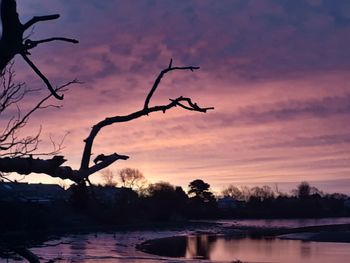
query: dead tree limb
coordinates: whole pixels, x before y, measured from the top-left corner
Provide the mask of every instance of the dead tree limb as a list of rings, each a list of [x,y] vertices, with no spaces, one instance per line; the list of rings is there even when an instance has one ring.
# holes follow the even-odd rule
[[[37,111],[51,107],[60,108],[60,105],[47,104],[47,102],[53,95],[50,93],[33,105],[33,107],[25,111],[22,110],[19,104],[25,97],[38,91],[38,89],[30,89],[23,83],[18,83],[14,82],[15,73],[13,69],[13,63],[11,62],[5,70],[4,74],[0,76],[0,115],[2,118],[0,133],[0,157],[14,157],[34,155],[55,155],[59,153],[62,148],[62,142],[58,143],[53,143],[53,151],[44,153],[38,153],[37,151],[41,129],[41,127],[36,135],[19,136],[20,132],[27,124],[31,116]],[[79,82],[75,80],[55,89],[55,91],[65,92],[68,86]],[[8,114],[12,112],[16,112],[13,114]]]
[[[33,70],[43,81],[44,82],[51,93],[56,99],[63,100],[63,97],[65,96],[61,95],[61,96],[57,94],[57,93],[52,86],[50,82],[46,77],[35,65],[28,57],[25,53],[21,53],[21,55],[23,58],[27,63]]]
[[[172,67],[172,59],[168,68],[162,70],[156,79],[150,91],[145,100],[144,108],[128,115],[122,116],[118,116],[110,117],[105,119],[93,126],[91,131],[88,137],[84,140],[85,144],[85,147],[83,152],[80,170],[88,169],[89,164],[90,162],[91,152],[94,140],[100,130],[105,127],[111,125],[115,123],[119,123],[126,122],[136,119],[140,117],[148,115],[153,112],[161,111],[164,113],[168,110],[174,107],[179,106],[189,110],[201,112],[205,112],[214,108],[211,107],[207,108],[201,108],[196,104],[192,102],[190,98],[179,97],[175,99],[171,100],[169,104],[165,105],[149,107],[150,101],[154,93],[158,87],[161,81],[165,74],[171,71],[176,70],[189,70],[193,71],[199,69],[199,67]],[[188,106],[184,106],[182,102],[188,103]]]
[[[149,105],[151,99],[153,95],[160,83],[165,74],[171,71],[176,70],[190,70],[193,72],[194,70],[198,70],[201,68],[192,66],[188,67],[172,67],[173,60],[171,58],[169,65],[167,69],[162,70],[156,79],[150,91],[145,100],[144,109],[147,109]]]
[[[62,41],[72,43],[78,43],[78,40],[61,37],[54,37],[35,41],[24,38],[24,32],[36,23],[57,19],[60,18],[58,14],[43,16],[35,16],[27,22],[23,24],[20,22],[18,14],[15,0],[1,0],[1,18],[3,29],[2,35],[0,39],[0,73],[2,73],[11,60],[18,54],[22,56],[23,58],[33,70],[43,81],[53,96],[57,99],[62,100],[64,95],[59,96],[43,73],[41,72],[29,58],[30,52],[28,51],[40,44],[55,41]]]
[[[58,14],[53,14],[55,15],[39,16],[35,16],[23,25],[24,30],[26,30],[35,24],[35,23],[40,22],[52,20],[58,19],[61,16]]]
[[[118,160],[126,160],[130,157],[124,155],[120,155],[115,153],[107,157],[105,161],[92,166],[88,169],[84,170],[75,170],[68,166],[62,166],[66,161],[63,156],[55,156],[50,159],[45,159],[26,157],[19,157],[9,158],[11,157],[0,158],[0,168],[1,172],[6,173],[16,172],[17,174],[27,175],[31,173],[40,173],[48,175],[55,178],[68,179],[76,183],[81,183],[85,181],[91,175],[107,167],[111,164]]]
[[[60,108],[60,105],[47,104],[47,101],[53,96],[52,93],[41,99],[30,108],[25,110],[21,109],[20,104],[25,97],[39,91],[38,89],[30,89],[23,83],[18,83],[14,82],[15,74],[12,61],[6,68],[4,74],[0,75],[0,115],[1,119],[0,132],[0,175],[1,179],[9,180],[9,176],[8,172],[16,171],[16,169],[20,170],[22,174],[26,174],[26,170],[31,170],[31,163],[25,163],[25,157],[32,156],[51,156],[58,155],[63,148],[63,143],[67,134],[63,137],[61,141],[55,142],[50,135],[52,146],[52,150],[43,152],[38,152],[39,140],[41,133],[41,126],[36,134],[31,135],[23,131],[29,120],[37,111],[51,107]],[[79,83],[75,80],[55,89],[62,92],[67,90],[69,85]],[[12,165],[14,170],[8,170]],[[16,160],[13,162],[9,163],[8,160]],[[24,158],[24,163],[20,157]],[[56,174],[51,171],[51,174]]]
[[[181,97],[170,99],[170,103],[164,105],[154,106],[149,105],[152,98],[162,79],[167,73],[177,70],[188,70],[193,71],[200,68],[192,66],[186,67],[173,67],[173,61],[171,60],[168,67],[160,72],[149,92],[145,100],[143,108],[128,115],[122,116],[115,116],[107,118],[94,125],[88,137],[84,140],[85,145],[79,170],[75,170],[70,167],[57,166],[48,160],[35,159],[18,156],[11,161],[5,158],[0,159],[0,172],[16,172],[22,174],[27,174],[31,172],[42,172],[52,176],[71,180],[79,183],[87,180],[90,175],[108,166],[118,160],[125,160],[130,157],[115,153],[106,155],[92,166],[90,166],[91,153],[94,141],[100,130],[107,126],[117,123],[127,122],[152,113],[160,111],[164,113],[168,110],[177,106],[190,111],[205,112],[214,108],[203,108],[192,102],[191,98]],[[57,19],[60,15],[37,16],[22,24],[19,19],[15,0],[1,0],[1,19],[3,27],[3,33],[0,40],[0,74],[4,71],[9,62],[13,59],[15,55],[19,54],[42,80],[50,91],[50,95],[44,99],[26,115],[22,118],[18,118],[13,122],[9,122],[1,137],[6,140],[14,136],[14,132],[24,125],[33,111],[41,108],[43,104],[51,95],[60,100],[64,98],[56,93],[61,89],[53,88],[50,82],[34,63],[29,58],[30,50],[36,47],[40,44],[56,41],[62,41],[72,43],[78,43],[78,40],[60,37],[55,37],[34,41],[24,37],[24,32],[36,23]],[[46,160],[50,164],[48,169],[44,164]],[[3,140],[3,149],[6,149],[5,145]]]
[[[172,60],[169,67],[160,72],[145,100],[144,107],[141,109],[130,114],[122,116],[115,116],[106,118],[93,126],[89,135],[84,141],[85,143],[80,167],[77,171],[68,166],[61,166],[66,160],[61,156],[56,156],[48,160],[19,157],[13,158],[0,158],[0,171],[5,172],[15,172],[21,174],[38,173],[42,173],[63,179],[68,179],[78,183],[83,183],[89,180],[89,176],[105,168],[119,160],[126,160],[130,157],[114,153],[108,155],[100,154],[94,161],[93,165],[90,166],[93,144],[96,137],[101,130],[105,127],[114,124],[128,122],[155,112],[164,112],[178,106],[186,110],[194,111],[198,112],[205,113],[209,110],[213,110],[213,107],[200,107],[189,98],[181,96],[174,99],[170,99],[170,103],[162,105],[152,106],[149,105],[151,99],[158,87],[162,78],[164,77],[167,72],[178,70],[188,70],[193,71],[199,69],[199,67],[172,67]]]

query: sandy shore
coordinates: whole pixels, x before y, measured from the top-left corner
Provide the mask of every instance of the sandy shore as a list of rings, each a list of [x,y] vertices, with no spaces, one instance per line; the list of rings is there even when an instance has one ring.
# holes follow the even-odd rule
[[[231,226],[220,232],[223,234],[230,235],[235,235],[239,234],[243,236],[248,236],[256,238],[272,237],[284,239],[299,240],[307,241],[330,242],[341,242],[350,243],[350,224],[333,224],[329,225],[322,225],[302,227],[293,228],[275,227],[237,227]]]
[[[350,243],[350,224],[341,224],[339,225],[329,225],[313,227],[298,228],[294,229],[290,229],[291,233],[288,233],[277,235],[278,238],[287,239],[301,240],[306,241],[329,242],[341,242]]]

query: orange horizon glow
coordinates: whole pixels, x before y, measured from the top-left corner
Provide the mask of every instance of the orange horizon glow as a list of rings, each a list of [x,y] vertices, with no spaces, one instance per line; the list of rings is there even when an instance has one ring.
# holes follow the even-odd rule
[[[154,1],[153,5],[143,0],[131,4],[127,1],[107,2],[92,0],[64,4],[60,0],[44,1],[30,3],[18,1],[19,10],[26,18],[43,13],[61,13],[62,19],[57,23],[37,26],[33,39],[54,32],[79,38],[80,46],[52,45],[38,48],[31,57],[56,84],[76,78],[85,83],[70,88],[60,109],[42,110],[30,120],[28,131],[35,131],[43,125],[41,150],[50,149],[50,133],[57,140],[69,131],[62,154],[68,159],[67,165],[78,168],[85,139],[93,125],[105,117],[130,113],[141,108],[147,93],[159,71],[168,66],[170,58],[174,58],[174,66],[202,66],[199,72],[173,72],[164,78],[151,104],[168,104],[168,99],[183,95],[203,106],[214,106],[215,110],[204,114],[188,112],[182,109],[173,109],[165,114],[157,113],[125,124],[108,127],[99,134],[93,149],[94,154],[118,152],[132,157],[127,161],[120,161],[109,168],[116,171],[125,167],[139,168],[150,182],[165,181],[186,187],[190,181],[200,178],[209,183],[214,191],[219,191],[229,184],[240,185],[278,185],[287,192],[302,181],[307,181],[325,191],[350,194],[350,60],[350,7],[345,3],[334,3],[332,14],[325,2],[305,1],[300,7],[268,0],[261,3],[250,1],[241,5],[239,1],[180,1],[172,2]],[[26,81],[28,85],[42,86],[40,80],[35,79],[29,69],[18,59],[15,64],[19,81]],[[60,181],[43,175],[29,175],[24,180],[30,182],[55,183]],[[29,108],[36,98],[30,97],[23,106]],[[93,175],[93,182],[99,182],[98,175]]]

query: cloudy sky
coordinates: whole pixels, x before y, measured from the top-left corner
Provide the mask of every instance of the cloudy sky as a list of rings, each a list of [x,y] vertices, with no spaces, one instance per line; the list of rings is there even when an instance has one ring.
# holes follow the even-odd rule
[[[45,110],[32,117],[29,129],[34,129],[43,124],[42,149],[49,147],[49,134],[58,139],[69,131],[63,152],[71,166],[78,168],[84,139],[88,134],[91,126],[105,117],[130,113],[142,107],[146,95],[159,71],[167,66],[171,57],[177,66],[199,65],[202,70],[195,72],[174,72],[166,76],[153,100],[153,105],[169,103],[167,99],[185,95],[204,106],[214,106],[215,110],[206,114],[188,112],[181,109],[175,109],[166,114],[158,113],[121,125],[117,124],[102,131],[97,139],[93,150],[94,154],[115,152],[130,155],[130,161],[117,163],[111,167],[114,171],[124,167],[139,168],[151,182],[162,180],[184,186],[193,179],[202,178],[218,191],[228,184],[243,185],[277,184],[282,189],[288,190],[301,181],[308,181],[326,191],[350,192],[350,1],[332,0],[153,0],[112,0],[108,1],[92,0],[33,0],[29,1],[17,0],[21,19],[25,21],[34,15],[58,13],[62,16],[58,21],[37,24],[31,39],[53,36],[65,36],[80,39],[80,45],[57,43],[39,47],[34,50],[31,58],[57,86],[76,77],[85,83],[72,87],[65,95],[62,109]],[[47,92],[40,81],[17,57],[16,64],[18,78]],[[53,182],[48,176],[35,175],[27,177],[29,181]],[[33,96],[26,105],[38,98]]]

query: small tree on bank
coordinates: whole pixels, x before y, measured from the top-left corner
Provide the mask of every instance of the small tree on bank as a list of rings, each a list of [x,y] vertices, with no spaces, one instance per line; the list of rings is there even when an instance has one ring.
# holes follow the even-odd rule
[[[107,169],[104,170],[100,172],[102,177],[103,185],[109,187],[116,187],[118,185],[116,177],[116,174],[111,170],[107,168]]]
[[[237,200],[243,200],[244,198],[242,193],[240,189],[232,184],[227,187],[227,188],[222,191],[222,195],[225,197],[229,197],[233,198]]]
[[[210,190],[210,185],[202,180],[201,179],[197,179],[189,183],[189,188],[188,193],[190,197],[189,204],[190,202],[190,206],[189,210],[192,217],[202,218],[203,217],[214,217],[217,211],[216,212],[217,207],[216,200],[213,194]]]
[[[146,179],[143,174],[142,172],[137,169],[131,168],[124,168],[119,171],[119,177],[121,182],[124,187],[134,188],[138,188],[137,189],[141,187],[146,183]]]
[[[213,193],[209,191],[210,185],[206,183],[202,180],[200,178],[189,183],[189,189],[188,194],[194,198],[200,200],[204,202],[210,202],[214,200],[215,200]]]

